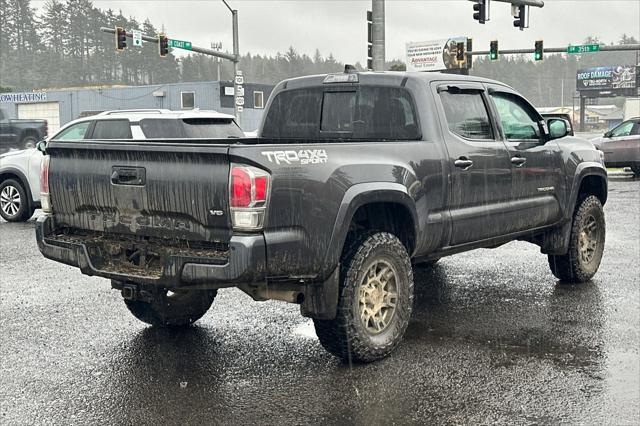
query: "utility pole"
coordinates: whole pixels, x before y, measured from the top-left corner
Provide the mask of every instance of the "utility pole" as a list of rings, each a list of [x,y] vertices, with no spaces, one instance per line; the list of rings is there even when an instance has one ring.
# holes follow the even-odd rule
[[[238,68],[240,57],[239,50],[238,27],[238,12],[236,9],[232,9],[228,4],[226,0],[222,0],[225,5],[232,14],[233,47],[233,55],[235,59],[233,60],[234,66],[234,114],[237,120],[239,120],[239,114],[243,111],[244,105],[244,91],[242,86],[243,82],[243,78],[241,73]]]
[[[385,65],[385,0],[372,0],[372,65],[374,71],[384,71]]]

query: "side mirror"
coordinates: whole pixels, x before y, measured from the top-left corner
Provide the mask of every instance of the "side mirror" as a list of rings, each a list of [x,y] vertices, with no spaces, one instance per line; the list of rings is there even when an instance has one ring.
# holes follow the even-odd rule
[[[605,138],[611,138],[612,136],[612,131],[607,131],[604,135]]]
[[[550,140],[559,139],[564,137],[568,135],[570,126],[568,122],[563,119],[555,118],[553,119],[549,119],[548,122],[549,134]]]
[[[46,153],[46,148],[47,144],[46,140],[40,140],[36,145],[36,149],[41,152],[44,153]]]

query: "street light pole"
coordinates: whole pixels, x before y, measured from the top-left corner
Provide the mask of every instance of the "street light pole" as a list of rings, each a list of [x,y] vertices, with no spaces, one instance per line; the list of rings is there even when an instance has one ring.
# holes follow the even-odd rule
[[[240,58],[239,50],[238,27],[238,11],[230,7],[226,0],[222,0],[225,5],[230,11],[232,14],[233,47],[233,54],[234,58],[233,62],[234,66],[234,114],[237,120],[239,120],[240,108],[239,110],[238,100],[240,97],[240,93],[242,85],[238,83],[237,77],[239,74],[238,66]]]

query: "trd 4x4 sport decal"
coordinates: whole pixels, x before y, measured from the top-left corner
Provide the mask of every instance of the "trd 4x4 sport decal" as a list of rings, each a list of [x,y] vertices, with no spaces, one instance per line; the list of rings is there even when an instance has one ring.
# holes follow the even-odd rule
[[[275,151],[264,151],[260,153],[265,156],[266,156],[269,162],[274,162],[277,164],[287,164],[300,163],[301,165],[316,164],[322,164],[327,162],[328,158],[326,151],[323,149],[311,149],[309,150],[297,150]]]

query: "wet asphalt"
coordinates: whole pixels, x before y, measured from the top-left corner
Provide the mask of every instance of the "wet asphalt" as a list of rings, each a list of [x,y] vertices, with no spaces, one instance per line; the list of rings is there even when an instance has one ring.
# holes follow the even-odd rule
[[[76,269],[44,259],[38,252],[34,237],[34,218],[24,225],[0,221],[0,424],[481,424],[640,424],[640,180],[611,179],[609,201],[606,206],[607,238],[603,264],[592,282],[577,286],[558,283],[548,269],[546,258],[532,245],[516,241],[494,250],[479,250],[443,259],[434,268],[415,268],[416,305],[404,342],[389,358],[369,365],[347,365],[327,354],[318,343],[310,321],[300,316],[297,306],[279,302],[255,302],[236,289],[221,290],[211,310],[194,327],[178,332],[153,329],[133,318],[107,280],[83,276]]]

